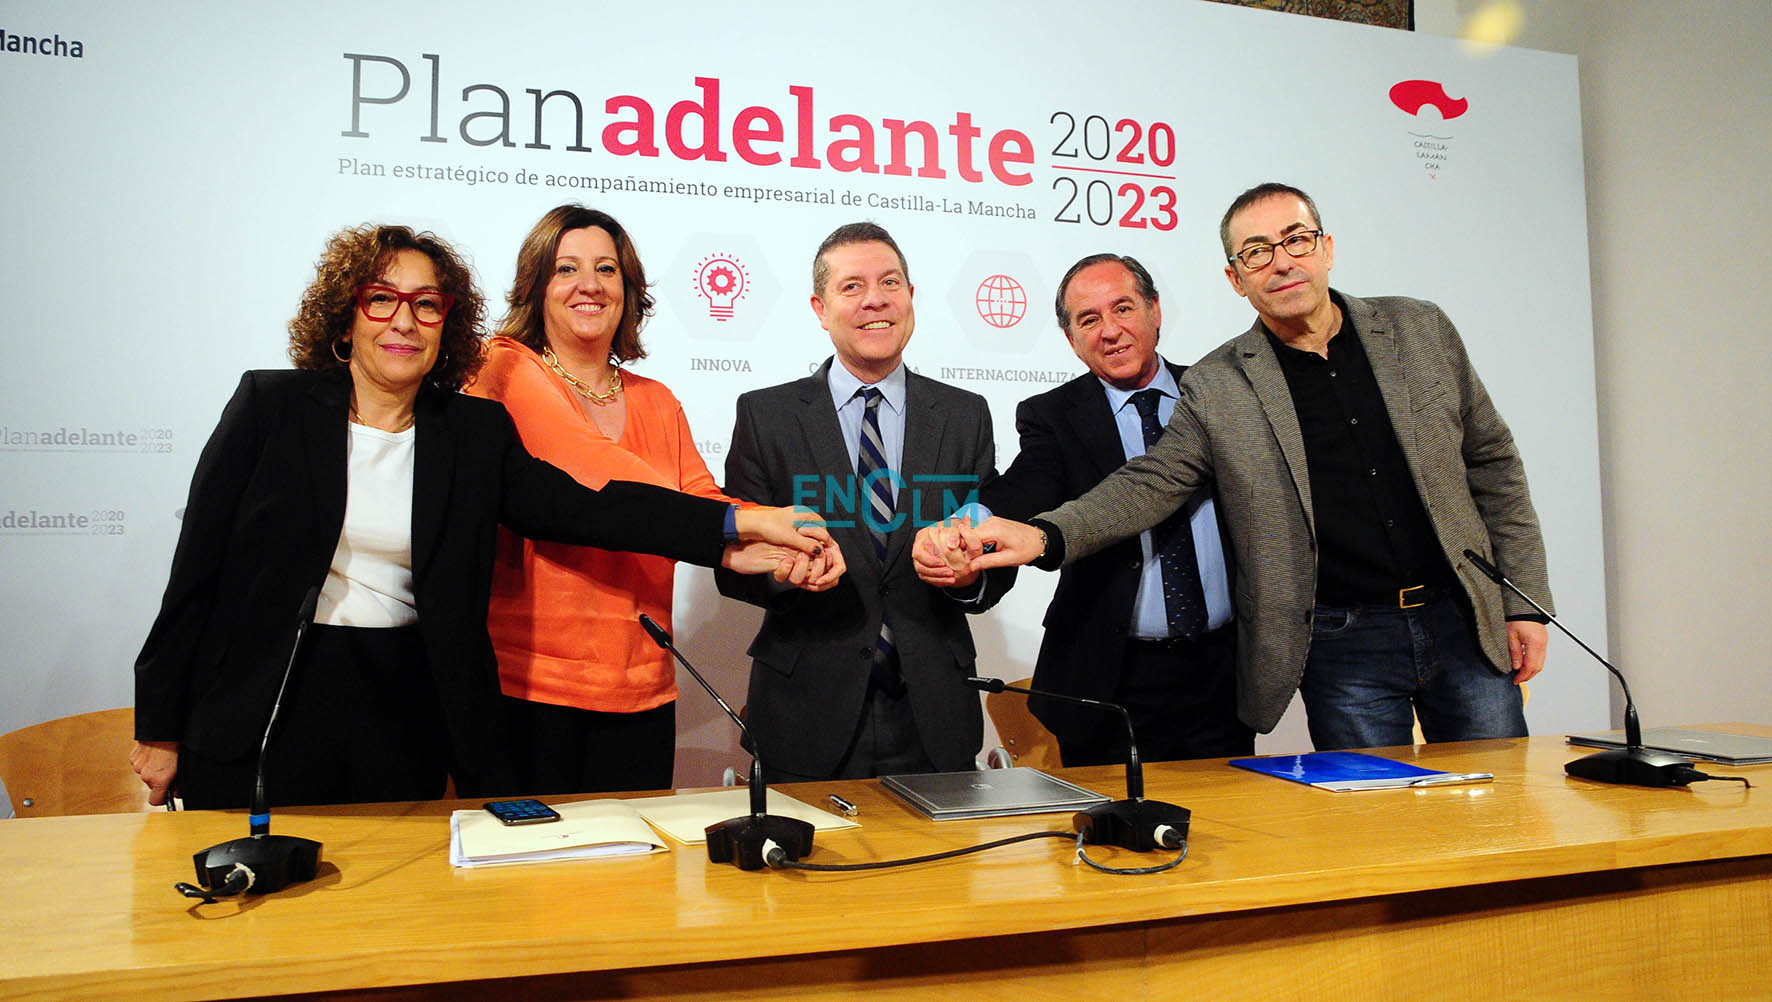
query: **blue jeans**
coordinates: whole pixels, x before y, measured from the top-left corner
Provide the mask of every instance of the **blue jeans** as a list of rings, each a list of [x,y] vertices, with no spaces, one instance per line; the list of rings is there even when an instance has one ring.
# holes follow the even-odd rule
[[[1468,616],[1456,596],[1445,596],[1413,609],[1361,606],[1350,608],[1317,605],[1313,615],[1312,639],[1301,687],[1313,744],[1318,751],[1412,744],[1413,716],[1418,716],[1427,742],[1526,736],[1521,692],[1510,678],[1491,667],[1476,643]]]

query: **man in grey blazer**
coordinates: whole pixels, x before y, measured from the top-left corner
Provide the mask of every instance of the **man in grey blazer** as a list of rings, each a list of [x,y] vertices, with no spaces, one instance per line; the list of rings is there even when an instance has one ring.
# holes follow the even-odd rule
[[[978,528],[978,541],[998,544],[973,565],[1060,567],[1157,523],[1204,485],[1216,485],[1235,558],[1233,598],[1238,624],[1239,714],[1260,732],[1271,731],[1296,691],[1303,691],[1313,743],[1320,749],[1409,744],[1413,709],[1429,741],[1524,735],[1526,729],[1518,686],[1542,669],[1547,639],[1542,617],[1469,565],[1464,549],[1480,553],[1549,607],[1548,577],[1542,541],[1514,440],[1472,368],[1454,326],[1433,303],[1401,298],[1358,299],[1329,289],[1334,246],[1309,195],[1289,186],[1265,183],[1238,196],[1220,222],[1228,281],[1258,312],[1257,323],[1192,366],[1181,380],[1182,399],[1158,444],[1086,494],[1023,525],[997,519]]]
[[[979,695],[963,683],[976,661],[965,613],[990,608],[1013,581],[991,574],[966,608],[916,579],[911,550],[915,533],[968,499],[995,470],[989,409],[982,397],[909,372],[901,357],[915,325],[909,269],[891,236],[878,225],[856,222],[833,231],[814,255],[812,306],[836,351],[812,376],[741,395],[726,466],[726,492],[757,502],[793,498],[827,512],[829,530],[849,557],[845,578],[829,592],[795,594],[726,573],[715,576],[721,593],[764,607],[767,615],[749,651],[754,660],[748,695],[748,723],[770,782],[971,769],[983,738]]]

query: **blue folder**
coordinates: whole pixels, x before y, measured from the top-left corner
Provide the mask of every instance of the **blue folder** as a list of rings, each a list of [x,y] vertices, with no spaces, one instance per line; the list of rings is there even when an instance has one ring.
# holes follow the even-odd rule
[[[1317,752],[1305,754],[1234,759],[1229,762],[1231,766],[1337,792],[1377,789],[1394,789],[1485,781],[1493,778],[1491,773],[1455,773],[1429,769],[1378,756],[1355,752]]]

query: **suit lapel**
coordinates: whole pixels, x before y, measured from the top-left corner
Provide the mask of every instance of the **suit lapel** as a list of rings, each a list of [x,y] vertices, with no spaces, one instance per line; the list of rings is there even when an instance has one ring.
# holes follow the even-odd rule
[[[1098,377],[1091,373],[1070,384],[1070,404],[1072,428],[1084,447],[1097,473],[1096,482],[1115,471],[1128,460],[1115,414],[1109,404],[1107,393]],[[1162,361],[1178,384],[1187,367]]]
[[[819,479],[810,492],[799,492],[802,497],[809,493],[815,498],[812,504],[826,519],[850,524],[829,529],[848,559],[879,564],[862,522],[860,507],[864,502],[857,490],[854,496],[854,504],[849,512],[835,511],[830,499],[838,492],[836,488],[827,488],[826,476],[836,476],[836,484],[853,484],[854,471],[831,398],[828,375],[832,360],[828,360],[815,374],[800,382],[798,389],[800,405],[795,414],[811,461],[809,472],[815,472]]]
[[[423,582],[429,559],[439,542],[449,499],[457,445],[457,434],[448,418],[446,406],[447,399],[441,392],[421,391],[415,406],[415,448],[412,509],[412,554],[415,592]]]
[[[1315,536],[1314,513],[1301,430],[1288,385],[1261,323],[1258,319],[1251,329],[1236,339],[1235,348],[1236,361],[1253,388],[1272,430],[1295,487],[1310,531]]]
[[[1094,468],[1097,483],[1122,465],[1127,458],[1106,393],[1097,377],[1090,373],[1075,384],[1075,391],[1069,394],[1069,416],[1076,434]]]
[[[349,383],[344,380],[320,378],[311,387],[303,419],[302,434],[318,533],[331,535],[329,539],[315,541],[317,546],[323,543],[335,549],[343,523],[348,485]]]
[[[899,558],[916,532],[922,513],[913,509],[912,499],[919,496],[940,499],[943,487],[956,488],[977,486],[933,482],[913,482],[917,475],[942,472],[938,466],[945,419],[927,390],[927,383],[922,377],[907,369],[904,440],[899,472],[901,479],[895,504],[898,526],[888,537],[885,565],[890,566]]]
[[[1401,365],[1396,338],[1387,320],[1363,300],[1343,297],[1348,317],[1359,339],[1386,407],[1394,432],[1411,470],[1418,468],[1415,428],[1412,418],[1412,403]]]

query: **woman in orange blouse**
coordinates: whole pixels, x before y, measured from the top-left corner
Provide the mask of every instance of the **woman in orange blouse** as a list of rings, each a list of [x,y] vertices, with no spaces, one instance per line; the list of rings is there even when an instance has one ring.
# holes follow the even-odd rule
[[[670,629],[675,564],[671,559],[523,539],[501,530],[488,620],[504,695],[514,700],[519,726],[530,742],[528,793],[549,794],[671,788],[677,690],[672,659],[646,636],[637,619],[642,612]],[[548,212],[530,231],[519,252],[507,317],[488,347],[486,364],[467,392],[501,401],[512,415],[526,449],[594,488],[612,480],[639,481],[727,502],[696,449],[681,404],[662,383],[621,370],[620,364],[645,357],[638,333],[654,306],[634,244],[618,222],[603,212],[565,204]]]

